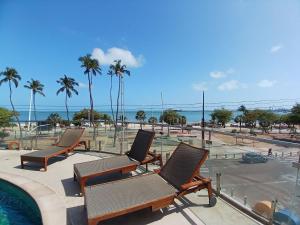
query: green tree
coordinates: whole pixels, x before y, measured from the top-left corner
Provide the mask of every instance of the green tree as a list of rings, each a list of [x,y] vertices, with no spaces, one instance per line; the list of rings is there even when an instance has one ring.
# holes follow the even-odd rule
[[[41,94],[39,95],[45,96],[45,94],[43,92],[44,85],[38,80],[31,79],[31,81],[27,81],[27,85],[24,85],[24,87],[31,90],[33,95],[33,102],[34,110],[34,114],[36,125],[36,130],[35,147],[37,148],[38,129],[38,123],[36,113],[36,94]]]
[[[252,111],[248,111],[245,115],[244,118],[245,126],[249,128],[254,128],[256,127],[256,123],[258,119],[258,115],[257,111],[253,110]]]
[[[238,108],[237,112],[238,111],[243,113],[244,116],[248,111],[249,110],[245,107],[247,106],[242,105]]]
[[[271,111],[266,110],[262,110],[256,109],[258,110],[254,110],[257,115],[257,121],[258,121],[261,128],[264,133],[267,133],[272,127],[277,118],[276,114]]]
[[[109,122],[113,121],[111,120],[111,116],[107,114],[103,113],[105,114],[101,114],[100,117],[101,120],[104,120],[105,129],[105,133],[107,129],[107,125],[111,123]]]
[[[152,117],[149,118],[148,121],[149,124],[152,124],[152,131],[154,131],[154,124],[157,124],[158,121],[157,118],[152,116]]]
[[[293,106],[290,113],[283,115],[282,116],[282,121],[287,124],[290,130],[290,133],[296,133],[297,131],[295,125],[299,125],[300,123],[300,104],[297,104]]]
[[[89,96],[90,100],[90,113],[91,111],[90,123],[93,125],[94,129],[94,133],[93,137],[95,140],[95,128],[94,119],[95,121],[94,112],[94,107],[92,91],[93,78],[93,74],[95,77],[97,74],[101,74],[101,70],[99,62],[95,59],[92,59],[90,54],[85,55],[87,56],[83,56],[79,58],[79,60],[81,63],[81,67],[84,68],[84,75],[85,73],[88,77]]]
[[[226,123],[227,123],[231,120],[232,116],[232,111],[228,110],[224,108],[220,109],[216,109],[212,112],[211,117],[213,121],[217,121],[217,123],[221,123],[224,128],[226,127]]]
[[[126,69],[126,65],[121,64],[121,60],[116,60],[113,62],[115,63],[110,65],[108,74],[112,75],[111,76],[115,75],[118,79],[118,92],[117,97],[116,112],[114,124],[115,129],[114,136],[113,146],[115,146],[117,134],[118,115],[119,111],[119,103],[121,86],[121,82],[123,78],[124,74],[130,75],[130,71]]]
[[[242,123],[244,120],[244,115],[237,115],[234,119],[235,124],[236,123],[239,123],[240,133],[241,131]]]
[[[22,130],[19,118],[14,106],[12,99],[12,82],[16,88],[18,87],[18,83],[21,79],[21,77],[18,73],[16,69],[8,67],[6,67],[5,71],[4,71],[0,73],[0,77],[4,77],[0,80],[0,86],[4,83],[8,82],[10,93],[9,97],[11,106],[13,110],[13,113],[17,121],[19,127],[20,137],[20,147],[22,150],[23,146],[23,139]]]
[[[152,124],[156,124],[158,121],[156,117],[151,117],[148,119],[148,123]]]
[[[56,132],[56,127],[58,123],[61,123],[62,119],[58,113],[52,113],[47,117],[46,121],[47,123],[54,127],[54,135]]]
[[[170,125],[175,125],[179,124],[179,119],[180,115],[174,110],[170,109],[167,110],[166,109],[160,117],[160,122],[164,122],[168,124],[168,137],[170,134]]]
[[[282,119],[283,123],[287,124],[290,131],[290,133],[296,133],[297,130],[295,126],[297,118],[296,118],[294,114],[291,113],[287,113],[289,114],[282,115]]]
[[[296,105],[292,107],[290,115],[290,119],[293,124],[296,125],[296,124],[299,125],[300,123],[300,104],[296,104]]]
[[[7,109],[3,108],[0,107],[0,127],[6,127],[10,126],[13,119],[14,113],[11,111]]]
[[[183,128],[185,124],[186,126],[187,121],[185,116],[181,115],[179,115],[178,121],[181,126],[181,130],[183,133]]]
[[[82,109],[81,111],[77,112],[73,115],[73,120],[75,121],[90,120],[90,115],[91,117],[90,110],[88,109]],[[98,112],[94,110],[93,113],[95,121],[96,120],[100,120],[101,118],[101,113]]]
[[[142,130],[142,125],[144,122],[146,118],[146,114],[145,111],[141,110],[137,112],[135,118],[136,120],[140,122],[140,126]]]
[[[234,121],[237,123],[239,123],[240,133],[241,131],[242,123],[245,122],[245,116],[248,112],[247,108],[245,107],[247,106],[241,105],[237,110],[237,111],[242,113],[242,114],[235,117]]]
[[[72,97],[72,93],[74,93],[77,95],[78,95],[78,91],[75,88],[75,86],[79,86],[79,85],[75,80],[74,78],[68,77],[65,74],[64,77],[63,77],[56,81],[57,83],[61,85],[61,86],[56,93],[57,95],[61,92],[65,92],[65,104],[67,115],[68,122],[70,123],[69,115],[68,104],[68,98],[70,98]]]

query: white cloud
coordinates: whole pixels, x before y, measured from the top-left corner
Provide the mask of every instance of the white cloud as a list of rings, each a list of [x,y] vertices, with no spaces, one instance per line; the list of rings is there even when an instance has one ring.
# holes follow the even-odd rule
[[[210,78],[211,77],[215,79],[223,78],[227,76],[228,75],[235,73],[235,70],[232,68],[227,69],[229,70],[223,71],[214,71],[210,72],[209,76],[210,74]]]
[[[196,91],[207,91],[208,90],[207,83],[206,82],[202,82],[200,83],[196,83],[192,85],[192,88]]]
[[[270,51],[271,53],[275,53],[281,50],[283,47],[280,43],[279,45],[275,45],[271,47]]]
[[[266,79],[259,81],[257,85],[260,87],[264,88],[268,88],[273,86],[278,82],[275,80],[269,80]]]
[[[214,72],[210,72],[210,76],[213,78],[218,79],[224,77],[226,77],[226,73],[225,73],[221,71],[212,71]]]
[[[221,84],[221,85],[218,86],[218,89],[222,91],[230,91],[242,88],[247,88],[247,85],[236,80],[232,80]]]
[[[80,82],[78,82],[80,88],[88,88],[88,85],[84,83]]]
[[[141,67],[144,61],[144,56],[140,55],[136,57],[132,54],[132,52],[128,50],[115,47],[112,47],[105,52],[101,49],[99,48],[95,48],[92,53],[92,58],[96,59],[99,61],[100,65],[107,65],[111,64],[116,60],[121,60],[123,64],[124,64],[128,67]]]

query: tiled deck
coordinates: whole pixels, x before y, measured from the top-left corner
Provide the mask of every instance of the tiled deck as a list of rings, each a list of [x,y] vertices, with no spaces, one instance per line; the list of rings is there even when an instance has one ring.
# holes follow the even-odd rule
[[[227,225],[245,225],[260,224],[233,208],[225,202],[219,199],[217,205],[211,208],[207,206],[208,201],[207,196],[207,192],[202,191],[197,193],[188,195],[181,200],[177,200],[175,204],[163,210],[154,213],[149,210],[144,210],[114,219],[106,221],[102,224],[112,225],[117,224],[151,224],[155,225],[164,224],[201,224],[214,225],[218,224]],[[0,150],[0,172],[10,173],[10,174],[22,176],[43,184],[52,190],[64,201],[66,209],[65,209],[68,219],[65,223],[72,225],[82,225],[86,224],[86,219],[83,206],[83,197],[79,197],[79,187],[77,183],[73,181],[73,164],[76,163],[97,159],[100,157],[85,154],[77,153],[70,155],[67,159],[61,160],[56,160],[55,163],[49,165],[47,172],[41,172],[38,167],[25,167],[25,169],[20,169],[20,155],[29,151],[14,151]],[[101,158],[109,155],[101,154]]]

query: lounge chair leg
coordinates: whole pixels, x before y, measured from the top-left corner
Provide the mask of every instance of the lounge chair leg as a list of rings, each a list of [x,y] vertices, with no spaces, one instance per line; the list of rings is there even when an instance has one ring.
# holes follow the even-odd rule
[[[207,186],[208,192],[208,196],[210,199],[213,195],[212,189],[211,182],[208,182]]]
[[[73,181],[77,181],[77,178],[75,172],[73,175]]]
[[[216,205],[217,200],[215,196],[213,195],[211,183],[210,181],[207,185],[208,192],[209,202],[209,206],[212,207]]]
[[[47,167],[48,159],[45,159],[44,164],[44,171],[46,172],[47,171]]]
[[[87,179],[81,179],[80,182],[80,186],[81,194],[79,195],[83,196],[84,194],[84,190]]]

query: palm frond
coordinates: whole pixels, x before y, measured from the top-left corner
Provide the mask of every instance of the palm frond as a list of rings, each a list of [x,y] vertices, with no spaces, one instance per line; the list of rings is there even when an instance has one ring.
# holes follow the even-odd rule
[[[64,92],[65,88],[66,87],[62,87],[56,92],[57,96],[60,92]]]
[[[18,87],[18,81],[15,79],[10,80],[13,82],[16,88]]]

